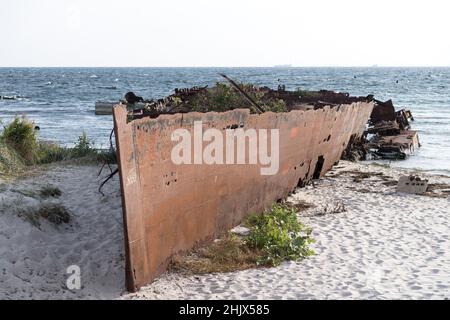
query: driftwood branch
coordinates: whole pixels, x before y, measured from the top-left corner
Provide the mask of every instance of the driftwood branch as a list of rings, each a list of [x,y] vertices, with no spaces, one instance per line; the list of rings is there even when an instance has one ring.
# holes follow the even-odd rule
[[[102,191],[103,186],[119,172],[119,169],[117,169],[113,171],[101,184],[98,190],[102,195],[103,196],[105,195]]]
[[[101,193],[104,197],[104,193],[101,190],[104,185],[118,173],[119,169],[117,169],[113,171],[107,158],[105,162],[102,166],[98,174],[98,176],[100,176],[105,166],[107,165],[110,171],[110,175],[108,175],[104,181],[101,184],[98,190],[100,194]],[[110,145],[110,151],[113,155],[116,162],[117,164],[117,158],[116,151],[113,144],[112,140],[114,132],[114,129],[112,129],[109,137]]]
[[[219,74],[219,75],[226,79],[231,85],[247,99],[256,110],[257,113],[261,113],[260,114],[265,112],[263,108],[246,93],[237,83],[224,74],[220,73]]]

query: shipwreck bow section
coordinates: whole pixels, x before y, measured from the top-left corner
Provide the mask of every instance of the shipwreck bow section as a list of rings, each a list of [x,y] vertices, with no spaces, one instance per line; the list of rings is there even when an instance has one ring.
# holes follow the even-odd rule
[[[126,106],[118,105],[113,110],[122,195],[126,254],[126,283],[128,291],[135,291],[152,281],[164,271],[174,254],[191,248],[200,242],[208,240],[240,223],[246,215],[263,211],[276,201],[284,198],[297,187],[303,186],[312,179],[320,177],[340,159],[350,140],[362,136],[373,107],[373,102],[358,101],[352,103],[279,113],[250,114],[249,109],[239,109],[223,112],[199,113],[195,112],[160,116],[156,118],[143,118],[128,122]],[[279,129],[280,144],[279,153],[279,170],[277,174],[266,176],[260,174],[260,165],[209,165],[205,164],[175,165],[171,159],[171,152],[176,143],[171,140],[171,135],[176,129],[185,128],[193,134],[194,121],[202,121],[204,130],[214,128],[224,131],[228,128]]]

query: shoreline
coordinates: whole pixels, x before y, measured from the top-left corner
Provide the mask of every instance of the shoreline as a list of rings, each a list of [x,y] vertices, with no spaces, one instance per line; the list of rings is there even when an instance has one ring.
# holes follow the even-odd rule
[[[0,298],[7,299],[269,299],[377,299],[385,298],[402,299],[444,299],[450,297],[450,252],[445,250],[450,247],[450,199],[447,193],[438,197],[395,193],[395,185],[382,184],[397,179],[399,174],[412,171],[398,168],[388,168],[363,162],[355,163],[341,161],[325,177],[304,188],[298,189],[289,197],[289,201],[304,201],[315,205],[299,215],[300,221],[313,228],[315,256],[298,262],[285,262],[275,268],[261,268],[221,274],[191,275],[167,272],[150,285],[133,294],[124,291],[124,249],[120,189],[118,176],[104,187],[105,198],[96,191],[102,177],[97,177],[99,166],[67,164],[53,164],[34,175],[0,183],[1,212],[0,219],[0,280],[3,284],[0,290]],[[69,210],[73,219],[70,224],[56,226],[44,221],[39,229],[15,215],[11,207],[34,206],[42,202],[61,203]],[[80,265],[82,276],[82,290],[71,291],[65,288],[66,268],[74,264]],[[58,186],[62,193],[60,198],[42,199],[35,193],[44,185]],[[421,176],[429,179],[433,183],[450,184],[450,177],[432,176],[421,172]],[[325,208],[343,203],[346,211],[334,214]],[[367,178],[354,180],[357,172],[378,173]]]
[[[436,169],[431,169],[423,168],[412,166],[405,166],[405,161],[408,161],[412,157],[414,157],[414,154],[405,160],[400,160],[404,164],[395,161],[385,160],[364,160],[360,162],[370,164],[375,166],[386,167],[396,170],[400,170],[407,171],[412,173],[425,174],[436,177],[446,178],[450,178],[450,170]],[[393,162],[394,166],[391,165]]]

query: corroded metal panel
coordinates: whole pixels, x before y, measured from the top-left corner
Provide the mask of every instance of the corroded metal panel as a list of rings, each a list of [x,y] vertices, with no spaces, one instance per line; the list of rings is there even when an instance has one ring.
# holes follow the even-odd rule
[[[323,175],[339,160],[351,136],[361,136],[372,111],[373,103],[357,102],[350,104],[331,107],[327,106],[316,110],[297,110],[285,113],[250,114],[248,109],[238,109],[221,113],[194,113],[162,115],[155,119],[145,118],[127,122],[127,112],[125,106],[115,106],[114,111],[115,130],[119,161],[125,230],[127,273],[127,289],[133,291],[152,281],[164,271],[173,254],[193,247],[198,243],[212,238],[238,224],[247,214],[260,212],[278,200],[284,198],[298,186],[303,185],[315,175]],[[203,129],[214,128],[224,131],[230,128],[279,129],[279,171],[273,175],[261,175],[261,165],[247,164],[187,164],[175,165],[171,158],[171,152],[177,142],[172,141],[171,136],[176,129],[183,128],[193,133],[195,121],[202,121]]]

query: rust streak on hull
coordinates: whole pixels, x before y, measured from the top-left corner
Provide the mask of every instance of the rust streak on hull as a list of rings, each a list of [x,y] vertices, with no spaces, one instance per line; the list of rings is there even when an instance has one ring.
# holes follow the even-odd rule
[[[250,114],[249,109],[237,109],[221,113],[194,113],[162,115],[155,119],[145,118],[127,122],[127,112],[125,106],[114,107],[114,120],[120,172],[125,230],[127,289],[133,292],[152,281],[164,271],[173,254],[193,247],[198,242],[209,240],[238,224],[247,214],[260,212],[278,200],[284,198],[298,186],[302,186],[314,177],[322,176],[339,160],[351,137],[362,135],[373,108],[373,102],[357,102],[332,107],[328,106],[315,110],[296,110],[286,113]],[[211,128],[222,130],[238,125],[246,129],[279,129],[280,142],[279,155],[279,172],[274,175],[264,176],[260,174],[260,165],[175,165],[171,160],[171,152],[176,142],[171,141],[171,134],[176,129],[183,128],[193,132],[193,122],[202,120],[204,129]]]

